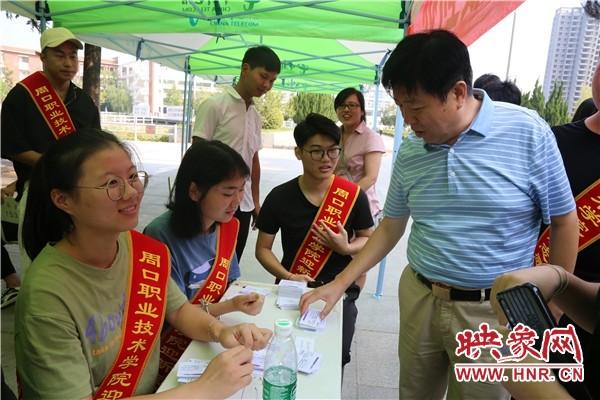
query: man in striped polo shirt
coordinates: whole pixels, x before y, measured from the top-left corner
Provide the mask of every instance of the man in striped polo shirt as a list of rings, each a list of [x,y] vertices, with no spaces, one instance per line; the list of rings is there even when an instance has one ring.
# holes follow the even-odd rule
[[[384,66],[382,84],[389,88],[406,121],[413,131],[400,148],[392,176],[384,211],[385,217],[364,248],[334,281],[302,297],[301,312],[318,299],[326,301],[323,316],[327,315],[344,291],[357,277],[380,261],[395,245],[404,233],[410,216],[413,220],[408,245],[409,266],[403,270],[399,285],[400,317],[399,355],[400,359],[400,399],[442,398],[447,390],[447,398],[510,398],[500,384],[468,382],[462,384],[455,379],[453,365],[458,362],[475,362],[456,355],[456,333],[468,329],[477,330],[480,323],[486,322],[493,328],[497,323],[489,302],[490,288],[496,276],[532,265],[534,250],[542,220],[552,226],[550,262],[572,272],[577,254],[578,228],[574,201],[555,140],[549,126],[533,111],[507,103],[494,102],[481,90],[472,89],[472,71],[467,47],[454,35],[442,29],[408,36],[399,43]],[[477,362],[492,362],[489,352],[483,351]]]

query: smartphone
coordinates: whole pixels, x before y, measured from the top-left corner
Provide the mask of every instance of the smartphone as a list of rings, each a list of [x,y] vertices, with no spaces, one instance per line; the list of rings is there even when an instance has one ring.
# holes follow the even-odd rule
[[[538,335],[538,339],[536,344],[541,345],[541,341],[545,330],[556,327],[556,323],[538,287],[530,283],[525,284],[508,289],[497,294],[497,300],[504,312],[507,318],[511,328],[513,328],[520,323],[527,326],[535,331]]]

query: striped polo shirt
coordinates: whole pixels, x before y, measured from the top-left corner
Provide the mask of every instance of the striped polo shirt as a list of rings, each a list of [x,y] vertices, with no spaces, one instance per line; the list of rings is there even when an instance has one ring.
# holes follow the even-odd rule
[[[532,265],[534,250],[542,219],[548,225],[551,217],[567,214],[575,209],[574,201],[555,139],[548,125],[534,111],[510,104],[492,101],[484,92],[475,90],[475,95],[482,100],[481,108],[469,127],[453,145],[429,145],[412,134],[402,143],[394,166],[384,211],[386,216],[394,218],[410,215],[413,221],[408,243],[408,259],[411,266],[430,280],[467,288],[489,288],[497,275]]]

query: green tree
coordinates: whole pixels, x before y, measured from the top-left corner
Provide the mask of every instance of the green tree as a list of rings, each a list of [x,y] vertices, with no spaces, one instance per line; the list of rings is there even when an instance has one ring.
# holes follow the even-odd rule
[[[396,120],[396,114],[397,106],[395,105],[391,105],[382,111],[381,124],[387,126],[395,126]]]
[[[131,113],[133,106],[133,97],[122,79],[119,79],[115,71],[108,72],[103,72],[101,81],[102,83],[100,95],[100,109],[106,111],[126,113]]]
[[[561,125],[569,122],[568,107],[563,95],[563,82],[555,82],[551,93],[547,102],[546,102],[543,116],[547,123],[551,126]]]
[[[177,89],[175,84],[173,84],[172,87],[166,90],[164,100],[164,105],[175,106],[182,106],[183,104],[183,92]]]
[[[12,77],[12,71],[9,70],[5,68],[0,76],[0,99],[2,99],[3,100],[14,85],[14,83]]]
[[[282,126],[284,117],[281,108],[281,92],[270,91],[263,96],[255,101],[257,110],[261,116],[263,129],[277,129]]]
[[[545,109],[545,99],[543,93],[542,88],[539,84],[539,80],[536,80],[533,91],[525,93],[522,97],[521,106],[532,109],[538,112],[539,115],[543,117]]]
[[[333,96],[329,94],[313,93],[302,93],[297,94],[293,99],[294,114],[293,119],[296,124],[305,119],[308,114],[312,112],[321,114],[335,121],[337,120],[337,116],[333,107],[334,100]]]

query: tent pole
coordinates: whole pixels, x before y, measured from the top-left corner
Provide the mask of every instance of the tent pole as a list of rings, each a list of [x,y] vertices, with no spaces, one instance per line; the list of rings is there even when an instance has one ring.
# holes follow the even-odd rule
[[[182,137],[180,151],[180,155],[182,159],[185,151],[185,145],[189,139],[187,127],[188,127],[187,120],[187,103],[188,91],[189,69],[190,69],[189,64],[189,56],[187,56],[185,60],[184,67],[184,97],[182,126]]]
[[[396,112],[396,118],[393,149],[391,167],[392,165],[392,172],[399,149],[402,142],[403,127],[404,123],[399,107],[397,107]],[[376,290],[373,297],[380,301],[383,293],[383,289],[384,277],[386,268],[387,260],[387,255],[381,261],[379,265],[379,270],[378,274]]]
[[[373,122],[372,127],[373,131],[377,131],[377,119],[378,111],[379,95],[381,84],[381,74],[383,66],[387,60],[390,54],[389,50],[384,56],[380,62],[377,68],[377,74],[375,82],[376,87],[375,90],[375,94],[373,114]],[[381,261],[379,265],[379,270],[378,274],[376,291],[372,296],[380,301],[382,295],[383,289],[383,283],[385,272],[387,260],[387,255]],[[396,141],[398,127],[397,125],[398,121],[398,115],[396,121],[396,133],[394,137]],[[395,159],[395,152],[393,157]],[[392,164],[393,167],[393,161]]]
[[[43,1],[39,1],[36,5],[36,13],[38,16],[40,20],[40,31],[43,32],[46,30],[46,14],[47,4],[45,0]]]

